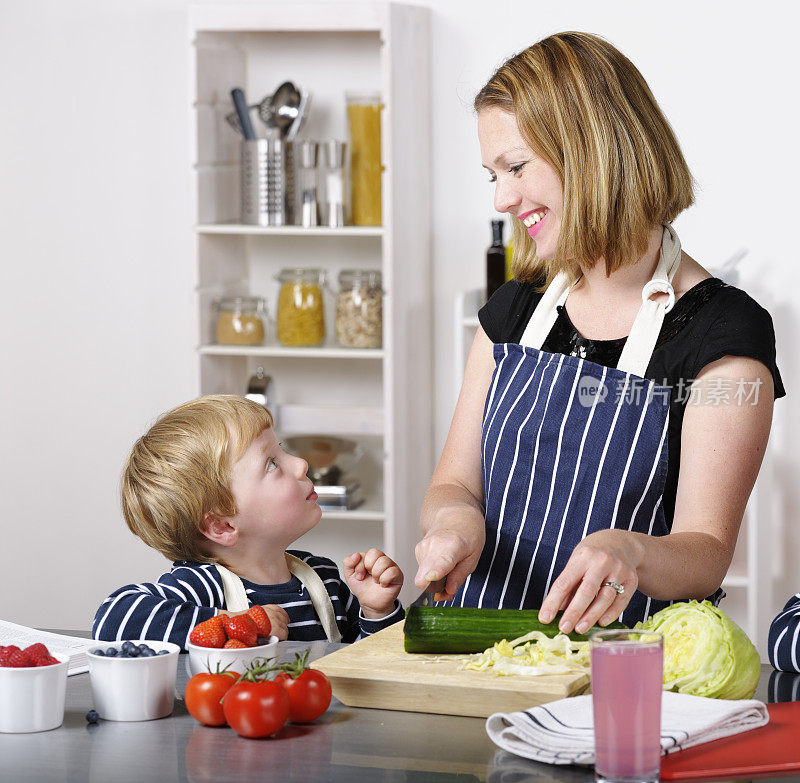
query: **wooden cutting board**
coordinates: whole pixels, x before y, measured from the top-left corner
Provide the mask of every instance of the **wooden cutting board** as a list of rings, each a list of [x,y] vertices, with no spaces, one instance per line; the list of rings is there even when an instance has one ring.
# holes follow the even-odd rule
[[[591,680],[587,674],[524,676],[499,676],[490,672],[465,670],[458,668],[464,656],[405,653],[403,645],[403,623],[401,622],[314,661],[311,665],[325,674],[330,679],[334,695],[346,705],[416,712],[484,717],[499,711],[515,711],[585,692]]]

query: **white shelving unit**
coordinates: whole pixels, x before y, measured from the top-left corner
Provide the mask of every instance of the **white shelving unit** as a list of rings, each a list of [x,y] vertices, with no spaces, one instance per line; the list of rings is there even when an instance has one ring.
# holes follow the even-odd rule
[[[367,455],[353,472],[365,491],[366,501],[355,510],[325,511],[321,523],[295,545],[338,560],[353,551],[380,545],[400,563],[406,575],[403,600],[411,598],[420,506],[433,469],[432,414],[432,326],[430,268],[428,13],[424,7],[372,1],[336,3],[197,4],[190,8],[190,26],[194,226],[193,239],[197,289],[198,393],[245,393],[249,377],[262,365],[273,380],[273,408],[279,435],[315,433],[349,436],[365,445]],[[345,90],[382,94],[383,226],[373,227],[314,228],[253,226],[240,224],[239,166],[240,138],[223,119],[231,110],[230,89],[243,86],[250,103],[257,102],[289,78],[312,94],[310,112],[300,138],[347,140]],[[274,327],[269,328],[265,345],[250,348],[214,345],[212,300],[224,294],[244,292],[265,297],[273,318],[279,289],[275,277],[282,267],[322,267],[335,288],[338,271],[348,268],[381,269],[384,290],[382,349],[341,349],[333,343],[333,294],[325,299],[328,342],[314,349],[288,348],[277,343]]]
[[[770,623],[777,610],[773,602],[773,569],[772,531],[775,527],[773,516],[774,510],[771,454],[768,447],[755,485],[747,505],[732,563],[722,585],[727,594],[721,605],[725,612],[744,629],[759,651],[762,661],[767,661],[767,635]],[[469,350],[479,324],[477,312],[485,302],[485,292],[480,289],[457,293],[454,310],[454,350],[455,372],[454,404],[457,399]]]

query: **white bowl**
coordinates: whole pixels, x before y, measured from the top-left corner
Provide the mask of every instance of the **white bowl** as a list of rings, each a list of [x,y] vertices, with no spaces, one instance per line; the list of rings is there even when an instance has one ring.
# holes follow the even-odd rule
[[[88,651],[90,680],[94,703],[94,708],[103,719],[118,721],[145,721],[165,717],[173,711],[178,658],[181,648],[177,645],[163,640],[129,640],[135,644],[147,643],[155,652],[166,649],[168,654],[149,657],[123,658],[101,656]],[[98,642],[96,647],[105,650],[112,647],[120,651],[124,641],[116,642]]]
[[[254,647],[242,648],[214,648],[198,646],[188,642],[189,663],[192,675],[209,671],[215,672],[219,663],[220,670],[227,666],[229,671],[234,671],[241,675],[249,663],[256,658],[271,658],[277,655],[278,637],[271,635],[268,643]]]
[[[9,733],[22,733],[48,731],[59,727],[64,720],[68,656],[54,655],[60,663],[39,667],[0,667],[0,732]]]

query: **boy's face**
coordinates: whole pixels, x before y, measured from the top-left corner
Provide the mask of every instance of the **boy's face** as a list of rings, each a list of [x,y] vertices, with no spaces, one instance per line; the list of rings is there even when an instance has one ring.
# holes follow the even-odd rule
[[[238,512],[233,519],[239,532],[239,543],[246,543],[250,540],[268,543],[285,548],[317,524],[322,516],[313,484],[306,474],[308,466],[305,460],[288,454],[282,450],[271,427],[261,433],[249,446],[242,456],[232,467],[231,488]]]

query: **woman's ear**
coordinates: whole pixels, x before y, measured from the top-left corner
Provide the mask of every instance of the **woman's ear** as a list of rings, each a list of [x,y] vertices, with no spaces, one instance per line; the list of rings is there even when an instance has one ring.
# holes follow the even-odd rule
[[[237,528],[230,524],[229,518],[220,516],[212,512],[206,512],[203,517],[203,521],[202,532],[205,537],[216,544],[225,547],[229,547],[235,545],[238,538],[238,532]]]

